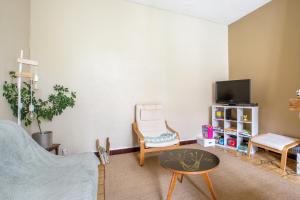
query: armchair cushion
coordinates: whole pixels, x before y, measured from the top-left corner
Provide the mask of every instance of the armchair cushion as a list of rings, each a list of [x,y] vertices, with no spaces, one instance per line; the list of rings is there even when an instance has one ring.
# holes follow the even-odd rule
[[[145,146],[146,148],[159,147],[165,147],[174,145],[179,143],[180,141],[178,139],[174,139],[174,140],[164,142],[156,143],[149,142],[145,142]]]
[[[161,110],[157,109],[143,109],[145,110],[141,110],[140,115],[141,121],[158,121],[162,119],[163,119],[163,114]]]
[[[157,137],[164,133],[167,133],[164,116],[163,115],[162,106],[160,105],[137,105],[136,108],[136,121],[139,129],[143,136],[150,136]]]
[[[176,139],[176,134],[174,133],[164,133],[159,136],[155,137],[148,136],[144,137],[144,140],[147,144],[147,142],[152,143],[159,143],[171,141]]]
[[[159,136],[155,137],[149,136],[144,137],[145,144],[146,148],[153,147],[164,147],[174,145],[179,143],[179,140],[175,137],[177,137],[176,133],[164,133]]]

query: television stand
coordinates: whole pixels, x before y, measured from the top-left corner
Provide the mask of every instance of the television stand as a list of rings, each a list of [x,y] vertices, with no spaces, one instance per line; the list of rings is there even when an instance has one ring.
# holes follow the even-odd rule
[[[216,145],[222,147],[240,151],[241,152],[247,153],[248,145],[248,141],[253,137],[258,135],[258,106],[247,106],[243,105],[212,105],[212,116],[213,136],[216,140]],[[252,154],[255,150],[255,148],[252,148]]]
[[[219,104],[221,105],[226,106],[230,106],[245,107],[253,107],[258,106],[258,103],[229,103],[227,104]]]
[[[237,106],[237,104],[235,103],[230,103],[226,104],[223,105],[227,106]]]
[[[237,106],[248,106],[253,107],[258,106],[258,103],[247,103],[245,104],[237,104]]]

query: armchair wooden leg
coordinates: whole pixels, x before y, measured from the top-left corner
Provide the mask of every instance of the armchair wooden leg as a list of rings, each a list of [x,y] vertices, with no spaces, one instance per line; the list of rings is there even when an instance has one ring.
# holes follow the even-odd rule
[[[143,166],[144,164],[145,155],[145,151],[143,150],[145,150],[144,143],[140,143],[140,164],[139,162],[140,166]]]
[[[248,153],[247,151],[248,155],[249,160],[251,157],[251,152],[253,144],[252,144],[251,140],[249,140],[248,145]]]

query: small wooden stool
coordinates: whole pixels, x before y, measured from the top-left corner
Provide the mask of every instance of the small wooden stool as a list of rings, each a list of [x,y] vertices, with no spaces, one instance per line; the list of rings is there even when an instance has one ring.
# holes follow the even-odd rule
[[[268,133],[266,134],[259,135],[255,137],[254,137],[249,141],[248,146],[248,156],[250,159],[251,155],[251,150],[253,145],[254,145],[261,148],[281,154],[281,162],[280,167],[282,170],[284,175],[285,172],[287,159],[288,150],[299,145],[300,143],[299,139],[294,138],[280,135],[272,133]]]

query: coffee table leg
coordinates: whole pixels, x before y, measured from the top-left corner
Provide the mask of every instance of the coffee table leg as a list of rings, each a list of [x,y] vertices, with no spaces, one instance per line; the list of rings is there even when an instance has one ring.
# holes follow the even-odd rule
[[[183,174],[181,174],[178,176],[178,180],[181,184],[183,180]]]
[[[171,196],[174,190],[176,184],[176,180],[178,175],[177,173],[173,172],[172,178],[170,184],[167,196],[167,200],[171,200]]]
[[[207,185],[208,185],[209,190],[212,196],[212,199],[215,200],[216,200],[216,196],[214,191],[212,183],[209,177],[208,173],[203,173],[205,174],[202,174],[205,180]]]

